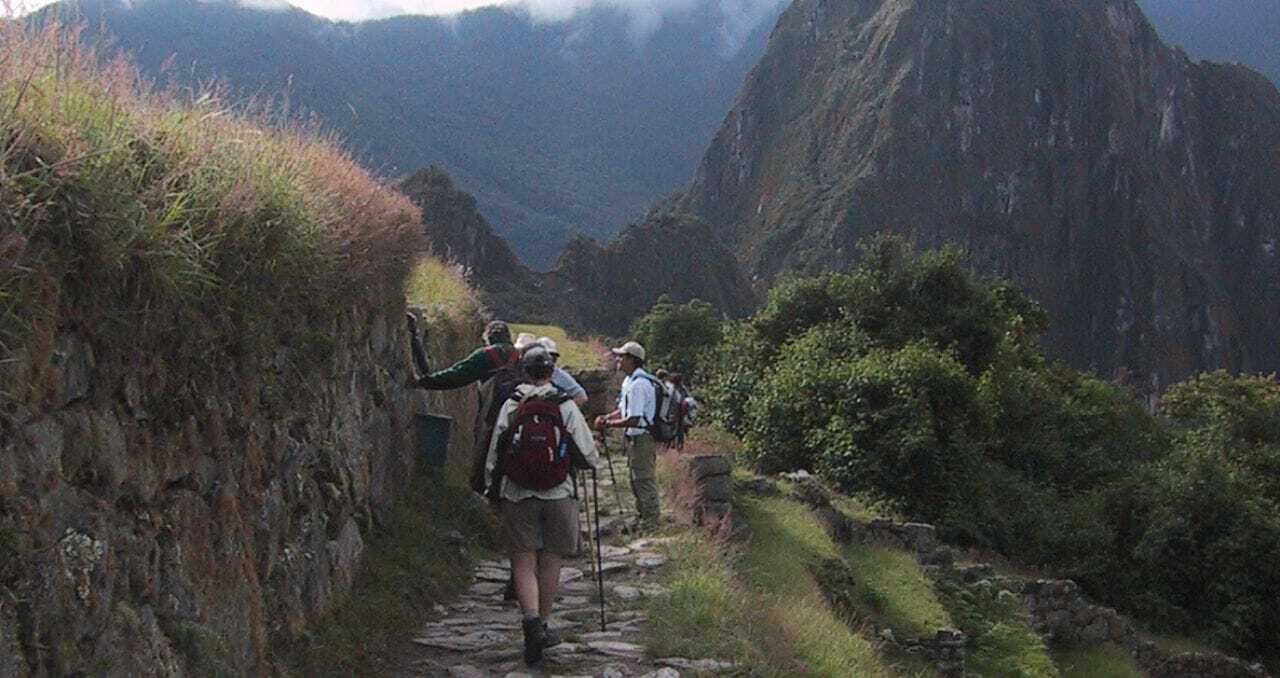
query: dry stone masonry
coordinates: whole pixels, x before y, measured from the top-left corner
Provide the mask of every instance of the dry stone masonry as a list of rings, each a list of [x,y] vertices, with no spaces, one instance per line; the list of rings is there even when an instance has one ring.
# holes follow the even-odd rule
[[[802,472],[786,475],[794,484],[793,497],[809,506],[837,542],[885,545],[912,553],[931,578],[956,582],[981,595],[1016,602],[1025,607],[1033,628],[1051,645],[1062,647],[1091,647],[1110,642],[1131,653],[1145,674],[1154,678],[1265,678],[1269,675],[1261,665],[1254,665],[1220,653],[1171,653],[1141,636],[1132,622],[1111,608],[1096,605],[1084,596],[1075,582],[1067,580],[1031,580],[998,574],[990,564],[956,565],[954,552],[938,540],[934,526],[918,523],[899,523],[879,518],[866,522],[855,521],[831,505],[831,491],[812,475]],[[945,675],[964,675],[964,659],[967,652],[965,635],[953,629],[942,629],[929,638],[897,638],[889,629],[876,629],[881,640],[900,651],[927,657]],[[778,492],[770,480],[757,477],[743,486],[761,492]]]
[[[693,523],[700,526],[716,526],[730,515],[733,488],[732,467],[732,457],[727,455],[693,456],[687,460],[688,474],[695,484],[694,506],[692,508]]]
[[[401,303],[378,309],[353,309],[322,334],[332,345],[332,360],[312,361],[301,347],[280,347],[264,365],[232,361],[207,381],[165,387],[167,357],[103,350],[68,332],[57,337],[40,396],[0,415],[0,675],[263,675],[272,670],[269,646],[274,637],[290,637],[327,612],[351,585],[365,548],[364,531],[383,517],[412,477],[418,457],[411,426],[417,396],[405,389],[409,364]],[[461,417],[475,408],[473,396],[434,397],[435,410]],[[192,413],[175,419],[168,410],[175,405],[154,395],[177,392]],[[437,355],[456,354],[469,347],[436,344]],[[456,332],[470,341],[480,333],[477,327]]]

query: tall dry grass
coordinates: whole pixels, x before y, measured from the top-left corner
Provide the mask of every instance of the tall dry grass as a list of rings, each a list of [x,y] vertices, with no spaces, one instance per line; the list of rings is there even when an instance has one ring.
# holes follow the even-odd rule
[[[398,300],[415,253],[420,251],[420,213],[408,200],[375,178],[315,126],[290,120],[265,108],[236,108],[215,86],[197,90],[153,87],[130,62],[84,45],[79,28],[50,19],[40,23],[0,20],[0,387],[8,398],[29,401],[41,396],[41,378],[57,333],[73,329],[110,353],[164,355],[178,370],[207,367],[211,356],[261,357],[281,346],[326,346],[313,335],[330,331],[352,309]]]

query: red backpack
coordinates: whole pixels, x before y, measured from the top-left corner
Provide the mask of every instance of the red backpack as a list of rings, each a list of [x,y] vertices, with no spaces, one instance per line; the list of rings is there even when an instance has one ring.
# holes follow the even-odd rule
[[[500,463],[503,475],[522,488],[538,491],[548,490],[564,482],[570,472],[572,440],[562,420],[560,406],[570,397],[558,394],[547,398],[535,396],[523,399],[511,416],[511,424],[504,433],[499,445]]]

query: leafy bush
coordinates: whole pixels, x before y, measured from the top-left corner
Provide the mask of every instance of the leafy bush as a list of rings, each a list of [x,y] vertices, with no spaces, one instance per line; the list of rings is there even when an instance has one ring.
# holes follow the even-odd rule
[[[763,357],[767,344],[749,322],[730,322],[724,326],[722,339],[718,346],[701,354],[697,370],[702,379],[698,393],[706,403],[713,419],[729,431],[744,432],[747,425],[747,408],[768,364]]]
[[[784,281],[756,316],[728,326],[718,351],[704,359],[709,398],[721,423],[742,436],[746,457],[764,472],[804,469],[818,472],[845,490],[884,499],[910,517],[935,520],[946,538],[994,549],[1079,582],[1092,594],[1140,613],[1150,622],[1197,634],[1210,632],[1226,647],[1261,655],[1280,634],[1280,623],[1269,610],[1280,579],[1280,420],[1280,384],[1275,379],[1206,374],[1168,391],[1163,420],[1146,413],[1129,391],[1046,360],[1036,342],[1049,321],[1040,307],[1006,282],[982,280],[964,269],[959,251],[947,249],[914,255],[901,238],[881,237],[864,246],[862,265],[850,273]],[[991,629],[991,651],[998,654],[1012,651],[1008,629]]]
[[[646,364],[689,376],[695,371],[699,354],[720,342],[723,335],[722,323],[716,311],[710,304],[696,299],[684,304],[676,304],[664,295],[647,314],[635,321],[631,328],[630,335],[644,346],[647,352]]]
[[[1170,389],[1164,400],[1165,413],[1174,427],[1174,453],[1147,469],[1146,482],[1129,508],[1136,513],[1132,561],[1145,578],[1146,594],[1134,601],[1180,631],[1207,631],[1225,645],[1246,653],[1274,653],[1274,639],[1280,636],[1280,621],[1274,613],[1274,596],[1280,585],[1280,507],[1280,386],[1274,379],[1216,373],[1200,376]]]
[[[954,357],[922,344],[912,344],[898,351],[874,350],[857,360],[826,371],[844,390],[833,401],[832,413],[825,425],[807,432],[808,443],[819,452],[820,470],[847,492],[862,492],[899,501],[911,514],[936,519],[949,509],[968,502],[976,473],[983,467],[979,442],[985,437],[985,419],[977,404],[975,382]]]

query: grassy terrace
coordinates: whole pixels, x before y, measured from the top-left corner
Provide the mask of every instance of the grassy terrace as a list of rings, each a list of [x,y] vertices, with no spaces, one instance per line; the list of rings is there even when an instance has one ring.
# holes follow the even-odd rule
[[[369,175],[331,140],[311,129],[229,106],[215,91],[156,90],[124,60],[111,60],[79,43],[77,31],[53,23],[38,29],[0,22],[0,180],[0,364],[5,384],[23,384],[7,397],[29,402],[39,400],[42,372],[58,330],[74,327],[104,349],[106,362],[126,360],[135,353],[163,353],[176,371],[171,385],[199,375],[214,356],[263,357],[281,345],[307,348],[297,354],[325,358],[327,348],[311,328],[329,328],[352,310],[396,301],[418,245],[420,214],[410,202]]]
[[[513,333],[527,332],[539,337],[547,336],[556,342],[561,356],[559,365],[567,370],[590,369],[598,369],[607,363],[606,348],[597,341],[570,338],[564,329],[556,326],[546,325],[514,324],[512,328]]]
[[[750,536],[733,542],[689,528],[672,528],[676,540],[667,547],[672,560],[665,579],[671,595],[649,600],[649,651],[654,655],[737,660],[742,675],[885,676],[933,676],[937,669],[917,658],[890,653],[874,636],[875,629],[890,629],[898,639],[933,635],[939,628],[960,628],[970,640],[966,670],[978,675],[1017,678],[1138,675],[1133,659],[1118,648],[1107,646],[1075,651],[1051,651],[1028,625],[1026,613],[1019,602],[983,594],[957,582],[931,579],[910,553],[889,547],[834,544],[810,509],[787,496],[791,484],[779,480],[782,496],[735,495],[735,512]],[[727,435],[699,429],[690,446],[700,453],[733,448]],[[836,508],[863,521],[882,512],[876,506],[855,498],[835,497]],[[663,463],[658,477],[669,497],[684,492],[670,463]]]

